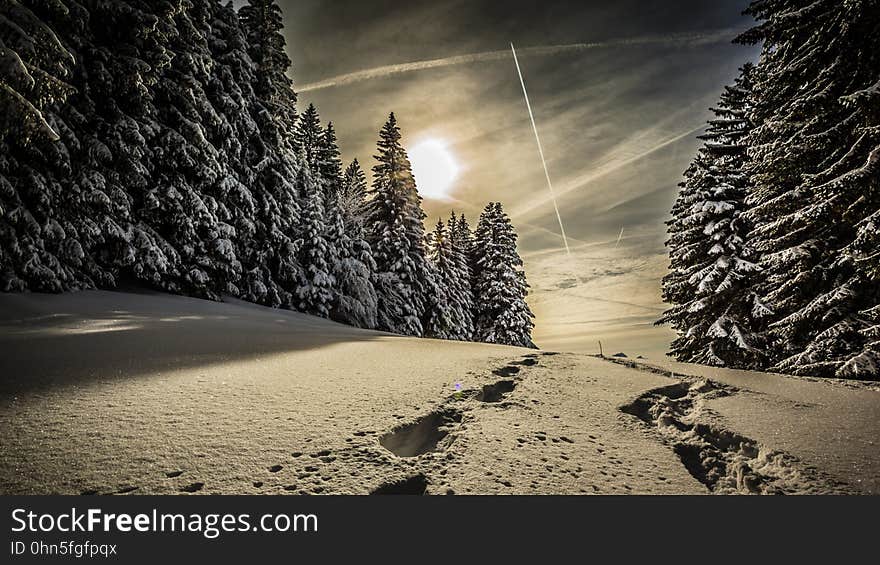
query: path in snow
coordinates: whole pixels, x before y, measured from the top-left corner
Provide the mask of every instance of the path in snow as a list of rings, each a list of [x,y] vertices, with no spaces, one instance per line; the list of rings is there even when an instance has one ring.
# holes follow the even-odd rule
[[[731,401],[759,410],[798,410],[802,417],[812,418],[814,412],[785,405],[780,392],[760,394],[724,380],[670,379],[660,369],[633,368],[590,357],[476,344],[413,339],[354,329],[296,313],[274,310],[239,302],[216,303],[159,294],[87,292],[64,295],[0,295],[0,435],[4,443],[0,466],[0,493],[77,493],[466,494],[789,492],[866,492],[878,474],[870,456],[859,472],[844,473],[801,456],[809,446],[776,439],[775,429],[754,430],[742,425]],[[855,395],[868,418],[880,392],[811,383]],[[849,457],[857,450],[819,438],[827,454]],[[791,396],[784,384],[772,384]]]

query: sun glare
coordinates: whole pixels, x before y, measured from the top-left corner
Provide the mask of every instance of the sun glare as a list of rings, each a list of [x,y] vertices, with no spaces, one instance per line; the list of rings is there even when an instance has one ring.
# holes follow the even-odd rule
[[[422,140],[407,151],[408,152],[419,193],[425,198],[440,200],[448,199],[454,182],[458,175],[459,168],[446,143],[436,138]]]

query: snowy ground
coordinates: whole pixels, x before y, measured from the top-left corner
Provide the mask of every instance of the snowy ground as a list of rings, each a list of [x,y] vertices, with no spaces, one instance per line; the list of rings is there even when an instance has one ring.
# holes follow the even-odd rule
[[[0,295],[0,493],[356,493],[383,492],[562,494],[593,493],[880,493],[880,392],[871,386],[799,380],[779,376],[658,363],[628,366],[583,355],[561,354],[495,346],[411,339],[358,330],[296,313],[267,309],[235,301],[222,304],[158,294],[88,292],[65,295]]]

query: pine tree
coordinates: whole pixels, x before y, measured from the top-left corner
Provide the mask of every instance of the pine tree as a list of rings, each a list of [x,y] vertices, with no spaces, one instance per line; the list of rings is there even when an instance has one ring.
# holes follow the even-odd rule
[[[379,328],[407,335],[421,336],[423,332],[423,317],[425,313],[428,269],[425,257],[423,221],[425,217],[407,154],[401,144],[401,133],[393,112],[380,132],[370,203],[366,225],[368,238],[376,263],[375,285],[379,296],[378,312]]]
[[[311,169],[316,178],[320,181],[321,191],[325,199],[325,205],[330,205],[334,202],[342,182],[342,174],[340,152],[335,131],[331,121],[325,129],[321,125],[319,113],[314,105],[310,104],[300,117],[295,130],[294,139],[299,152],[305,162]]]
[[[880,139],[877,108],[880,57],[880,15],[875,2],[866,0],[808,2],[801,0],[762,0],[753,2],[748,11],[762,23],[739,39],[745,43],[763,42],[762,56],[755,75],[756,102],[752,117],[756,127],[749,137],[749,174],[754,187],[747,200],[748,218],[754,225],[747,244],[762,254],[763,274],[755,289],[774,313],[766,337],[774,354],[774,370],[824,376],[863,376],[876,373],[870,341],[873,324],[869,315],[880,301],[880,288],[876,275],[878,235]]]
[[[249,0],[238,12],[245,32],[251,58],[255,65],[256,82],[254,84],[255,93],[262,102],[267,111],[268,120],[261,120],[261,129],[268,140],[272,138],[272,145],[288,150],[293,148],[293,134],[296,123],[296,98],[291,79],[286,75],[292,63],[284,51],[286,42],[282,33],[283,27],[282,12],[274,0]]]
[[[269,151],[262,140],[255,116],[261,111],[253,87],[255,80],[255,67],[249,57],[242,27],[237,13],[230,4],[224,5],[212,2],[212,19],[206,37],[214,62],[206,89],[206,93],[217,114],[217,120],[207,133],[210,141],[219,151],[218,160],[222,163],[224,172],[215,187],[218,215],[223,230],[227,233],[240,266],[236,270],[236,277],[227,276],[226,293],[254,300],[257,294],[264,294],[268,282],[253,245],[258,232],[264,231],[257,209],[257,201],[254,192],[257,176],[255,168]]]
[[[464,214],[457,216],[453,213],[450,220],[449,228],[454,248],[457,253],[456,259],[461,278],[461,290],[463,305],[470,314],[470,321],[465,327],[465,334],[468,340],[472,340],[474,333],[475,300],[473,288],[475,283],[474,268],[476,260],[473,254],[474,246],[474,235]]]
[[[477,259],[478,270],[474,287],[476,339],[484,342],[526,347],[535,347],[531,339],[532,321],[533,316],[526,301],[529,286],[522,268],[523,263],[516,249],[517,236],[500,203],[489,203],[483,212],[476,233],[474,245],[474,255]]]
[[[147,2],[118,0],[83,2],[88,11],[76,4],[70,5],[82,26],[67,34],[80,52],[78,59],[85,68],[75,74],[78,93],[69,101],[73,108],[66,122],[81,130],[82,150],[71,183],[66,189],[76,201],[70,209],[83,209],[76,231],[87,257],[95,257],[96,268],[90,269],[89,277],[100,286],[114,287],[120,277],[131,276],[161,288],[163,280],[177,271],[180,259],[177,250],[159,235],[154,227],[139,216],[149,190],[154,187],[154,156],[152,147],[163,128],[158,118],[155,89],[162,75],[169,70],[173,56],[168,48],[169,34],[175,33],[172,10],[166,5],[160,12]]]
[[[356,159],[343,173],[334,124],[322,128],[314,106],[297,121],[278,6],[268,0],[252,0],[240,11],[212,0],[152,3],[141,0],[42,1],[30,3],[8,2],[0,23],[0,95],[22,106],[3,123],[0,160],[0,285],[5,290],[61,291],[80,288],[113,288],[128,276],[169,291],[215,299],[227,294],[271,306],[295,308],[358,326],[421,336],[424,330],[449,339],[469,339],[472,335],[468,255],[471,235],[464,218],[452,217],[449,229],[440,226],[430,262],[425,255],[424,213],[393,113],[381,131],[371,190]]]
[[[90,12],[75,2],[68,9],[58,2],[41,3],[39,13],[59,31],[59,37],[77,63],[68,79],[74,89],[65,102],[44,106],[44,115],[61,138],[57,142],[42,146],[40,151],[17,155],[11,150],[1,173],[19,187],[19,198],[0,206],[11,211],[1,224],[3,288],[59,291],[68,289],[115,286],[121,269],[157,283],[176,261],[175,251],[144,224],[136,222],[131,211],[139,190],[150,184],[148,137],[155,124],[154,109],[148,89],[169,60],[157,24],[157,16],[140,8],[139,4],[120,1],[87,2]],[[112,13],[114,26],[106,26]]]
[[[12,0],[3,3],[3,16],[0,20],[0,138],[14,137],[10,142],[24,147],[35,138],[44,141],[60,141],[60,136],[43,114],[44,108],[63,101],[75,91],[66,81],[76,58],[60,40],[51,26],[27,6]],[[68,8],[58,0],[44,2],[51,11],[67,16]]]
[[[455,227],[453,231],[453,236],[457,245],[467,258],[470,254],[474,243],[474,234],[464,214],[460,214],[453,223]],[[455,217],[453,213],[453,218]]]
[[[706,133],[699,138],[705,142],[687,171],[673,210],[673,218],[668,222],[671,271],[663,280],[664,300],[673,305],[658,322],[672,324],[680,335],[672,344],[672,355],[681,361],[740,368],[759,368],[763,359],[757,334],[762,318],[770,313],[748,287],[758,269],[754,255],[743,243],[748,227],[743,219],[744,201],[748,188],[748,179],[743,170],[747,160],[744,139],[751,127],[748,117],[751,107],[751,65],[745,65],[734,85],[725,88]]]
[[[351,221],[355,221],[363,225],[365,217],[368,188],[366,177],[357,159],[354,159],[345,170],[339,196],[339,202],[344,215]]]
[[[378,297],[372,281],[376,266],[372,256],[372,251],[366,240],[363,217],[366,193],[366,180],[356,160],[352,163],[357,169],[348,168],[354,176],[354,182],[358,182],[357,172],[361,172],[358,179],[364,183],[358,186],[348,186],[348,180],[343,180],[341,186],[346,188],[334,192],[327,198],[333,216],[328,219],[329,239],[334,242],[337,253],[337,261],[333,266],[333,272],[336,283],[336,301],[330,316],[335,320],[359,327],[371,329],[377,327],[377,311]]]
[[[305,163],[316,173],[320,173],[322,168],[320,147],[323,130],[320,121],[320,117],[317,108],[311,103],[304,112],[299,116],[294,133],[294,142]]]
[[[300,184],[303,188],[304,203],[302,232],[303,242],[299,250],[299,262],[302,267],[302,278],[297,289],[298,309],[304,312],[328,318],[334,299],[334,291],[335,281],[330,269],[337,258],[334,248],[330,245],[325,236],[327,229],[324,219],[324,208],[318,185],[312,177],[309,170],[305,168],[300,172]]]
[[[241,268],[231,241],[235,231],[218,217],[218,186],[230,174],[221,162],[219,150],[208,140],[210,130],[219,126],[221,120],[205,92],[213,62],[205,34],[211,19],[210,0],[191,0],[189,9],[176,12],[167,32],[168,47],[172,55],[171,65],[156,84],[157,105],[160,128],[153,142],[152,153],[158,162],[153,172],[152,186],[147,192],[140,214],[177,252],[180,260],[174,277],[163,277],[161,285],[167,290],[216,299],[239,280]]]
[[[260,133],[259,143],[252,143],[258,161],[252,165],[255,176],[252,189],[258,212],[254,240],[244,261],[250,266],[243,278],[244,298],[272,306],[295,307],[298,300],[293,294],[303,277],[296,258],[299,253],[297,239],[300,226],[298,194],[303,188],[297,185],[302,165],[296,153],[294,135],[297,119],[295,106],[297,98],[287,74],[291,63],[285,52],[282,13],[273,0],[251,0],[238,11],[250,58],[253,63],[254,120]]]
[[[343,178],[342,165],[337,137],[332,122],[328,122],[327,126],[322,133],[319,140],[319,173],[326,183],[325,195],[329,202],[337,202]]]
[[[330,272],[335,283],[333,290],[334,299],[330,312],[332,319],[360,327],[376,328],[376,309],[377,297],[371,280],[375,265],[370,256],[370,248],[364,239],[363,226],[347,216],[342,206],[340,188],[342,181],[340,153],[332,123],[328,123],[326,129],[321,127],[319,114],[314,105],[310,105],[300,116],[295,135],[296,144],[301,155],[314,174],[317,185],[317,193],[322,202],[326,230],[324,234],[327,243],[334,251],[334,260],[329,263]]]
[[[467,250],[468,263],[471,279],[471,286],[474,293],[475,310],[473,312],[473,316],[476,330],[477,316],[476,305],[478,298],[476,291],[480,277],[482,273],[482,266],[480,262],[481,254],[485,247],[491,239],[492,235],[490,230],[491,222],[487,216],[492,209],[491,205],[487,205],[482,211],[478,219],[476,229],[470,232],[470,244]],[[460,218],[459,223],[459,230],[461,230],[462,221]],[[479,241],[482,245],[478,246]]]
[[[440,339],[454,339],[456,328],[452,310],[452,298],[450,294],[453,283],[450,277],[450,265],[453,260],[450,253],[448,234],[442,220],[438,220],[435,230],[426,236],[427,255],[431,266],[428,282],[431,289],[429,293],[430,299],[426,304],[424,330],[424,336]]]
[[[28,289],[59,292],[75,285],[75,272],[65,259],[63,246],[68,237],[58,219],[62,217],[64,193],[56,178],[69,171],[70,159],[67,143],[75,141],[54,116],[53,106],[69,97],[75,90],[67,81],[75,58],[43,16],[18,2],[4,4],[0,25],[0,291],[22,291]],[[68,245],[74,269],[81,251],[72,237]],[[63,5],[55,3],[55,7],[61,9]]]
[[[455,242],[456,218],[453,212],[448,229],[440,219],[435,229],[428,237],[428,256],[433,266],[434,278],[434,288],[428,310],[428,320],[425,335],[442,339],[466,341],[473,337],[472,306],[469,275],[469,271],[461,269],[465,265],[464,257]]]
[[[880,305],[859,312],[864,324],[859,331],[864,344],[860,351],[850,357],[837,373],[843,376],[857,378],[875,378],[880,372]]]
[[[373,282],[373,274],[376,268],[369,245],[364,238],[363,231],[359,224],[352,224],[346,221],[344,214],[335,214],[335,224],[330,227],[331,237],[336,243],[336,260],[332,266],[335,283],[335,299],[330,315],[334,320],[361,328],[374,329],[378,324],[377,314],[378,298]]]
[[[294,238],[299,225],[295,179],[299,166],[294,155],[271,130],[278,125],[268,105],[281,103],[291,109],[296,97],[287,84],[275,89],[273,101],[262,100],[253,92],[258,70],[250,59],[242,25],[232,7],[205,0],[180,4],[117,0],[86,0],[76,3],[44,2],[31,4],[31,14],[43,25],[57,30],[55,36],[76,62],[66,79],[73,88],[64,103],[45,97],[42,115],[60,140],[33,150],[4,153],[0,174],[17,190],[0,195],[5,218],[0,224],[2,287],[59,291],[73,288],[114,287],[121,277],[130,275],[164,289],[214,298],[225,292],[275,306],[293,306],[292,293],[299,279]],[[53,46],[43,36],[40,48]],[[59,56],[54,62],[61,66],[68,58]]]

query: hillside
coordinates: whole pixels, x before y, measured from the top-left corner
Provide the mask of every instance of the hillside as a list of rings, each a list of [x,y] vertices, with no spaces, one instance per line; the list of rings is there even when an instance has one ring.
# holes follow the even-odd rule
[[[710,493],[877,493],[880,489],[880,452],[873,443],[880,434],[880,392],[870,386],[657,363],[628,366],[586,356],[479,344],[406,338],[352,328],[302,314],[266,308],[234,300],[220,303],[161,294],[90,291],[63,295],[0,294],[0,435],[3,439],[0,493],[229,493],[306,494],[391,492],[443,494]]]

